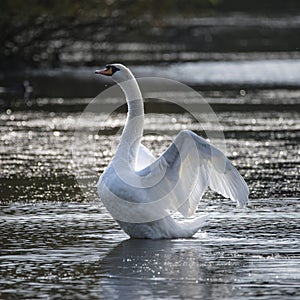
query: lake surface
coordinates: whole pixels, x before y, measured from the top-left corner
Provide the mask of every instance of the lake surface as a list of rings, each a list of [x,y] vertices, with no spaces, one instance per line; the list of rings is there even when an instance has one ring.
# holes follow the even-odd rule
[[[210,223],[191,239],[156,241],[128,239],[98,200],[95,188],[95,182],[112,157],[114,147],[118,141],[118,133],[124,124],[125,116],[122,110],[113,114],[92,114],[84,124],[77,121],[90,99],[42,98],[1,102],[6,108],[0,119],[1,138],[0,151],[1,176],[0,223],[1,238],[0,279],[2,299],[71,299],[80,298],[127,299],[298,299],[300,291],[300,232],[299,155],[300,117],[299,108],[300,90],[277,89],[259,90],[234,89],[205,91],[200,93],[215,110],[224,132],[227,154],[244,177],[250,188],[250,204],[247,209],[236,208],[234,203],[211,192],[206,193],[198,208],[197,214],[210,214]],[[145,137],[143,143],[157,155],[161,153],[181,129],[189,128],[199,133],[213,131],[216,125],[208,119],[202,118],[201,111],[196,112],[197,119],[204,120],[200,125],[189,113],[185,113],[166,103],[159,104],[147,99],[146,106]],[[83,139],[87,136],[99,146],[96,151],[84,143],[76,149],[76,162],[72,156],[73,137],[75,130]],[[197,104],[195,100],[183,95],[192,111]]]
[[[243,297],[250,299],[296,299],[299,294],[299,199],[269,199],[254,199],[251,206],[245,211],[234,208],[228,201],[203,201],[200,209],[211,214],[211,223],[192,239],[155,241],[147,240],[127,240],[126,236],[103,210],[88,204],[56,203],[42,203],[35,205],[20,204],[1,207],[2,214],[1,223],[2,239],[1,272],[1,298],[44,299],[74,298],[129,299],[157,298],[162,299],[239,299]]]

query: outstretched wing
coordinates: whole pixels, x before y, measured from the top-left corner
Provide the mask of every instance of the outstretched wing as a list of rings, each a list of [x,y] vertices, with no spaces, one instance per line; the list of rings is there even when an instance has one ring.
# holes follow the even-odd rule
[[[248,200],[249,191],[246,183],[239,173],[232,164],[221,151],[188,129],[180,132],[174,141],[162,155],[156,160],[145,168],[137,172],[145,186],[147,185],[147,193],[149,197],[148,201],[156,201],[160,204],[162,209],[178,210],[184,216],[191,216],[195,211],[200,200],[208,186],[213,190],[237,202],[240,206],[244,206]]]

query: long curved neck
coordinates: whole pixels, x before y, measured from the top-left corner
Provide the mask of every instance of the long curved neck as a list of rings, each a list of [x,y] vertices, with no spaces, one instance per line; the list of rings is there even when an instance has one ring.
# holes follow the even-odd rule
[[[144,109],[142,96],[137,82],[133,75],[131,73],[132,79],[119,83],[119,85],[123,91],[125,95],[128,106],[128,110],[126,122],[117,151],[115,155],[116,158],[128,161],[129,167],[134,169],[136,162],[138,150],[143,135],[144,115]]]

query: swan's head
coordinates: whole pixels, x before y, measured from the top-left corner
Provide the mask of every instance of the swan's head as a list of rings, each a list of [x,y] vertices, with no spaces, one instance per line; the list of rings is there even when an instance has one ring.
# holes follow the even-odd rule
[[[133,76],[131,72],[128,68],[121,64],[113,63],[115,64],[110,64],[106,65],[106,68],[102,70],[97,70],[96,69],[95,74],[99,74],[107,76],[110,76],[115,82],[120,83],[124,81],[129,80],[133,78]]]

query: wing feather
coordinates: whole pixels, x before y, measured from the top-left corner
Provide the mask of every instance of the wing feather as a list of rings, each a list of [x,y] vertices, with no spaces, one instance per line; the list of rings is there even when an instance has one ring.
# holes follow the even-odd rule
[[[167,198],[167,207],[162,207],[162,209],[178,210],[184,216],[191,216],[195,211],[199,202],[206,190],[208,186],[213,190],[237,202],[241,207],[247,203],[249,191],[247,185],[242,177],[226,156],[218,149],[188,129],[180,132],[174,141],[162,155],[156,160],[145,168],[137,173],[141,175],[146,174],[147,180],[154,176],[162,178],[158,183],[151,187],[146,188],[151,201]]]

